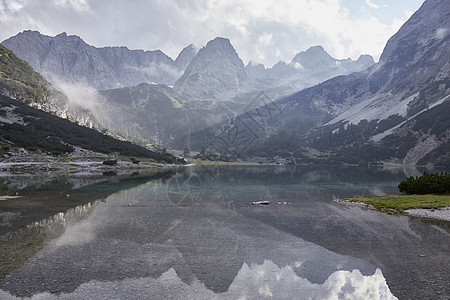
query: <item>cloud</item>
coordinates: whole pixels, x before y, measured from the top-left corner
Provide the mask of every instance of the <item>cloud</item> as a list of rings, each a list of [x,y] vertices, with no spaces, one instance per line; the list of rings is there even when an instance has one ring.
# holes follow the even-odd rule
[[[88,2],[87,1],[89,0],[55,0],[56,4],[59,6],[66,8],[71,8],[79,12],[88,12],[90,11],[90,7]]]
[[[450,29],[448,28],[438,28],[436,31],[436,39],[441,40],[445,38],[447,34],[449,34],[450,33]]]
[[[377,9],[380,7],[379,5],[375,4],[372,2],[370,1],[372,0],[366,0],[366,3],[369,7]]]
[[[55,35],[63,31],[81,36],[87,43],[97,46],[124,45],[132,49],[142,49],[149,50],[160,49],[173,58],[187,45],[192,43],[200,47],[218,36],[228,37],[245,63],[251,59],[271,66],[281,59],[289,62],[297,52],[305,50],[313,45],[323,45],[330,54],[337,58],[356,58],[361,54],[371,54],[377,61],[386,42],[399,28],[406,18],[403,11],[398,13],[400,17],[384,23],[374,16],[365,16],[351,15],[341,0],[281,0],[264,1],[250,0],[246,1],[234,0],[213,1],[209,0],[136,0],[132,2],[123,0],[39,0],[12,0],[0,2],[0,24],[2,28],[0,39],[5,39],[25,29],[38,30],[44,34]],[[371,1],[367,0],[367,5],[374,7]]]

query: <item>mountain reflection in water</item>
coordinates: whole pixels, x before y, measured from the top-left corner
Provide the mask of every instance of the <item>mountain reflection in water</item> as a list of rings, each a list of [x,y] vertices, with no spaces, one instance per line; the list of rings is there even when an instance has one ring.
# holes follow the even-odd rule
[[[430,271],[445,279],[449,258],[444,255],[449,240],[448,227],[428,224],[401,216],[391,216],[358,208],[350,208],[331,201],[335,198],[356,194],[387,193],[394,190],[398,178],[405,174],[378,170],[339,169],[333,170],[254,167],[229,167],[212,169],[196,168],[182,170],[168,180],[156,180],[116,192],[102,201],[92,203],[84,217],[75,222],[67,222],[63,232],[52,239],[37,253],[0,282],[0,299],[40,296],[46,299],[93,299],[116,298],[139,299],[151,298],[200,299],[259,299],[263,298],[286,299],[299,298],[326,299],[340,298],[361,299],[389,299],[402,298],[409,293],[433,293],[426,282],[421,282],[413,275],[408,278],[414,283],[403,281],[394,275],[401,266],[412,274],[425,275]],[[433,257],[420,257],[429,266],[427,271],[418,260],[419,254],[433,248]],[[251,201],[268,199],[272,203],[267,206],[252,206]],[[286,203],[277,205],[277,199]],[[439,291],[445,295],[445,287]]]

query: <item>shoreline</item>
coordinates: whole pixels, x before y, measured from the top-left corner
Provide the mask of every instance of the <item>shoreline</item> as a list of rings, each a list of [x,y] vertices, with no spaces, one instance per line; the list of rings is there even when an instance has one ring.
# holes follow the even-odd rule
[[[350,206],[365,208],[387,214],[397,214],[404,215],[410,217],[416,217],[436,220],[450,222],[450,206],[447,206],[439,208],[412,208],[403,210],[382,210],[375,207],[373,205],[362,202],[353,202],[349,200],[353,198],[345,198],[343,199],[339,199],[333,200],[339,203]]]
[[[405,213],[410,216],[425,218],[434,219],[450,222],[450,206],[438,209],[413,209],[405,210]]]

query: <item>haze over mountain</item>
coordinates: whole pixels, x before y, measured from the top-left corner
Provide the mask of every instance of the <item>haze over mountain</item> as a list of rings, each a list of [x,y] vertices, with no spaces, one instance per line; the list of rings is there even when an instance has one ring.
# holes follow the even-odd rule
[[[96,130],[87,127],[95,127],[99,129],[97,120],[93,116],[91,112],[84,108],[69,102],[68,98],[57,90],[40,75],[34,71],[27,63],[19,58],[10,50],[0,45],[0,148],[7,150],[2,159],[15,161],[15,154],[30,156],[30,152],[34,155],[40,156],[53,155],[67,155],[76,151],[76,147],[90,151],[103,154],[110,154],[119,153],[126,156],[136,156],[149,158],[159,162],[163,161],[171,163],[176,162],[176,158],[169,154],[159,154],[128,142],[120,141],[110,136],[105,135]]]
[[[66,95],[58,91],[39,74],[32,69],[29,64],[16,56],[13,52],[0,44],[0,94],[26,103],[31,106],[45,111],[88,127],[98,127],[98,125],[89,111],[84,107],[70,102]]]
[[[364,70],[370,67],[375,63],[373,59],[370,55],[361,55],[358,60],[346,59],[341,60],[331,57],[322,46],[314,46],[305,51],[300,52],[294,57],[290,63],[280,61],[271,68],[265,68],[262,64],[255,65],[250,62],[246,67],[247,72],[252,80],[251,85],[255,88],[263,89],[268,93],[276,91],[274,95],[279,96],[283,96],[314,85],[336,76],[348,74]]]
[[[68,82],[81,83],[92,86],[99,90],[136,85],[143,82],[152,83],[158,83],[172,85],[181,75],[184,67],[195,52],[195,48],[191,47],[184,50],[177,62],[176,62],[159,50],[154,51],[130,50],[125,47],[107,47],[99,48],[86,44],[80,37],[63,33],[53,37],[43,35],[36,31],[24,31],[2,42],[2,44],[16,53],[16,55],[28,62],[34,69],[51,81],[56,80],[63,80]]]
[[[79,37],[62,33],[54,37],[43,35],[35,31],[25,31],[2,42],[7,47],[11,49],[21,58],[25,60],[38,72],[57,85],[61,83],[76,83],[102,90],[128,86],[135,86],[141,83],[175,85],[174,89],[180,97],[195,100],[229,100],[239,95],[254,90],[265,90],[274,97],[288,94],[313,85],[335,76],[347,74],[369,68],[374,62],[370,56],[362,56],[358,61],[333,59],[321,46],[313,47],[306,51],[298,53],[290,64],[281,62],[269,69],[259,66],[253,67],[250,62],[245,68],[243,63],[230,41],[224,38],[215,38],[199,51],[194,45],[187,46],[179,54],[175,61],[160,51],[129,50],[125,47],[111,47],[97,48],[87,44]],[[256,68],[261,71],[255,73]]]

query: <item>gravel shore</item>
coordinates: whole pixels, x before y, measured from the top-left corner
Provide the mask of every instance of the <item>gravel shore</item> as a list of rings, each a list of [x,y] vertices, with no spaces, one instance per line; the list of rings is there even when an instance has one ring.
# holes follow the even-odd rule
[[[438,209],[413,209],[405,210],[406,213],[411,216],[423,217],[437,219],[441,220],[450,221],[450,207],[444,207],[446,208]]]

